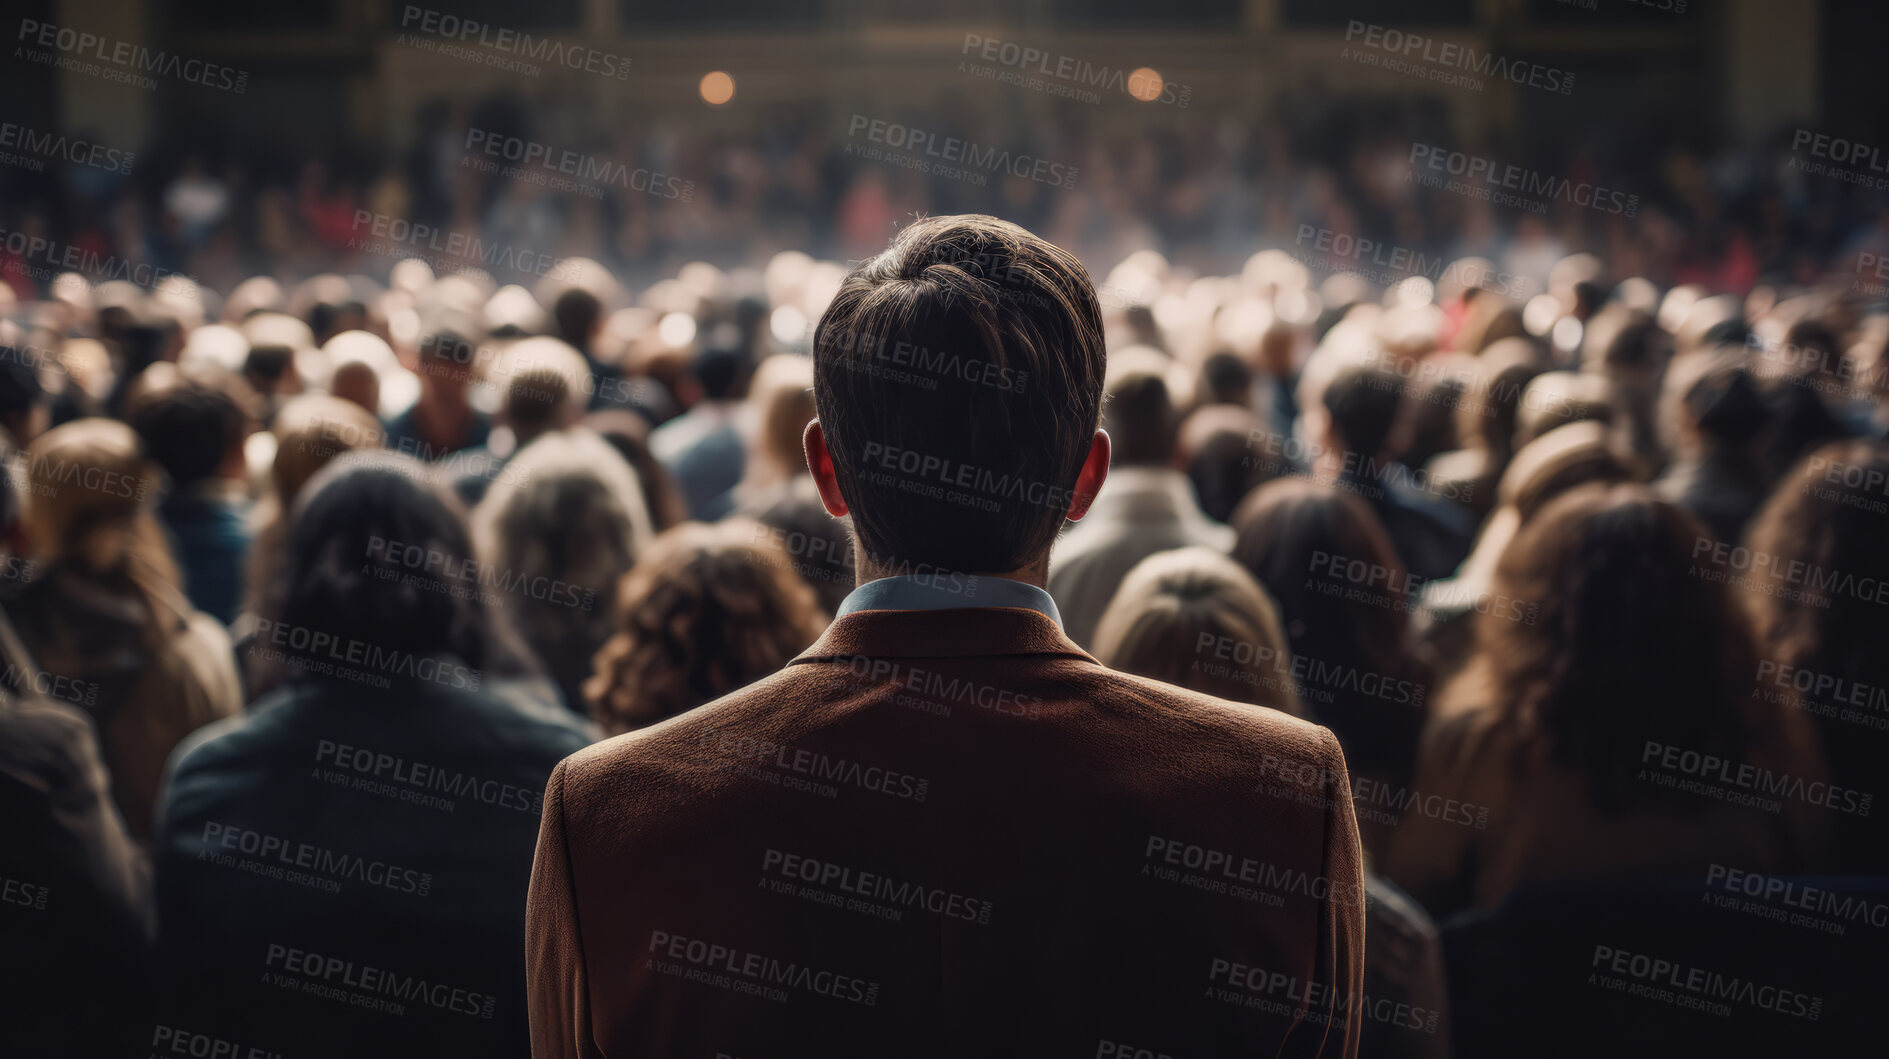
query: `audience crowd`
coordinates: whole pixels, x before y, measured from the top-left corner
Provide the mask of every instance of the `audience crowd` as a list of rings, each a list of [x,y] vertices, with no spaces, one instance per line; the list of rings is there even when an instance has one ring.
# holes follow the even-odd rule
[[[546,780],[559,760],[593,741],[661,722],[774,673],[818,638],[855,579],[848,525],[824,513],[799,448],[813,405],[808,347],[844,266],[785,250],[754,270],[691,263],[634,294],[597,261],[570,257],[531,288],[403,259],[388,276],[251,277],[223,292],[174,275],[150,290],[68,274],[8,302],[0,334],[4,690],[5,864],[14,994],[51,998],[14,1019],[26,1054],[92,1054],[86,1035],[153,1054],[198,1035],[293,1055],[522,1054],[525,896]],[[1552,888],[1692,886],[1693,901],[1730,873],[1876,888],[1889,873],[1889,834],[1869,805],[1889,757],[1889,440],[1889,318],[1837,284],[1650,280],[1588,253],[1550,256],[1516,288],[1513,263],[1474,257],[1384,284],[1267,249],[1231,275],[1203,275],[1144,250],[1097,274],[1110,352],[1104,416],[1115,466],[1092,510],[1058,539],[1048,580],[1068,636],[1107,666],[1326,725],[1343,745],[1367,860],[1367,996],[1405,1004],[1392,1019],[1362,1011],[1364,1056],[1468,1055],[1496,994],[1445,988],[1500,976],[1514,951],[1446,942],[1457,923],[1506,914]],[[947,351],[859,349],[855,368],[890,388],[965,369]]]

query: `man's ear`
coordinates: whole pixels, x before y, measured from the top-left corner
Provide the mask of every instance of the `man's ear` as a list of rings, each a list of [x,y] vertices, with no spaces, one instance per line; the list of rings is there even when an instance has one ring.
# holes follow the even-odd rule
[[[819,420],[815,419],[808,423],[803,433],[803,447],[807,464],[824,506],[830,515],[836,518],[846,516],[850,511],[838,485],[837,476]]]
[[[1104,483],[1108,473],[1111,457],[1111,440],[1104,430],[1096,429],[1088,455],[1079,473],[1072,491],[1073,499],[1066,516],[1068,521],[1078,521],[1085,516]]]

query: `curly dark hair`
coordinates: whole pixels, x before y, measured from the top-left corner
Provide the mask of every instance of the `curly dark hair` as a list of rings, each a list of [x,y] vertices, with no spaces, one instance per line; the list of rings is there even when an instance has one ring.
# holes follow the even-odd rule
[[[774,672],[820,636],[828,621],[812,589],[794,573],[787,552],[772,540],[772,530],[753,520],[735,519],[713,524],[687,523],[660,534],[619,584],[615,632],[596,655],[594,675],[583,686],[592,717],[610,734],[622,733],[686,712]]]

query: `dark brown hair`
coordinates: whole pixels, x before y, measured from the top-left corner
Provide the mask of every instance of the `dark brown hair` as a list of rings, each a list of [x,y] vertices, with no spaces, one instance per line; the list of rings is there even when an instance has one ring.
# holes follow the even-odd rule
[[[1166,467],[1173,462],[1179,427],[1179,417],[1165,381],[1161,374],[1148,370],[1133,370],[1106,381],[1108,397],[1102,420],[1113,442],[1112,461],[1117,466],[1145,466]]]
[[[1349,451],[1366,461],[1378,460],[1391,447],[1393,429],[1404,407],[1405,383],[1394,371],[1377,363],[1360,363],[1342,367],[1322,391],[1322,401],[1338,441]]]
[[[1005,572],[1031,564],[1044,555],[1061,527],[1099,419],[1105,359],[1099,307],[1091,280],[1077,258],[1013,224],[980,214],[922,219],[901,230],[888,249],[853,269],[821,319],[814,341],[816,407],[856,536],[869,553],[969,572]]]
[[[465,511],[436,468],[396,452],[355,449],[331,461],[308,481],[292,509],[286,545],[277,573],[280,584],[269,598],[279,601],[277,613],[263,615],[291,633],[286,637],[259,635],[252,660],[265,669],[274,668],[273,645],[287,658],[288,675],[300,678],[329,672],[332,657],[321,644],[369,644],[378,652],[403,652],[407,662],[447,655],[490,677],[537,676],[538,663],[516,636],[502,612],[476,587],[477,567]],[[414,554],[428,557],[416,567]]]
[[[1369,504],[1355,494],[1306,477],[1277,479],[1256,489],[1233,514],[1237,535],[1233,556],[1276,602],[1293,657],[1292,672],[1308,716],[1334,730],[1356,770],[1400,777],[1408,768],[1425,713],[1429,673],[1413,654],[1400,601],[1406,576],[1388,534]],[[1333,584],[1316,573],[1331,557],[1360,561],[1382,573],[1382,587],[1365,592],[1331,592]]]
[[[1522,621],[1495,607],[1480,615],[1476,632],[1480,659],[1489,684],[1481,692],[1524,748],[1543,745],[1554,761],[1587,774],[1596,806],[1614,813],[1661,793],[1635,778],[1648,739],[1741,761],[1748,741],[1745,698],[1751,689],[1753,652],[1748,627],[1721,582],[1694,573],[1690,554],[1709,532],[1683,510],[1639,485],[1594,483],[1576,488],[1548,504],[1522,529],[1503,555],[1496,574],[1496,593],[1530,605],[1534,620]]]
[[[180,489],[210,478],[243,443],[251,427],[255,395],[239,376],[216,370],[203,369],[187,374],[164,367],[163,378],[128,401],[127,419],[142,439],[148,455],[168,474],[173,488]],[[159,374],[155,368],[147,371],[147,375]]]
[[[1749,536],[1751,551],[1773,557],[1769,564],[1752,563],[1752,577],[1761,584],[1746,597],[1769,660],[1785,666],[1849,680],[1875,688],[1889,686],[1889,652],[1885,652],[1881,603],[1867,593],[1790,591],[1803,586],[1785,580],[1794,562],[1816,577],[1854,578],[1858,584],[1889,584],[1889,491],[1889,444],[1860,440],[1828,444],[1818,449],[1780,483],[1754,520]]]

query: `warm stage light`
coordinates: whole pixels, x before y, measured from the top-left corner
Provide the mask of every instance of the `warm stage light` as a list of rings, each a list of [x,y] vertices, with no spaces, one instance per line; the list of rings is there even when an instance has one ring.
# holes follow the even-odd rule
[[[1127,79],[1127,90],[1132,97],[1143,102],[1150,102],[1160,99],[1164,90],[1165,83],[1159,72],[1149,67],[1142,67],[1131,72]]]
[[[704,75],[699,84],[699,92],[702,99],[709,104],[719,106],[728,102],[734,97],[735,85],[732,77],[727,72],[716,70]]]

